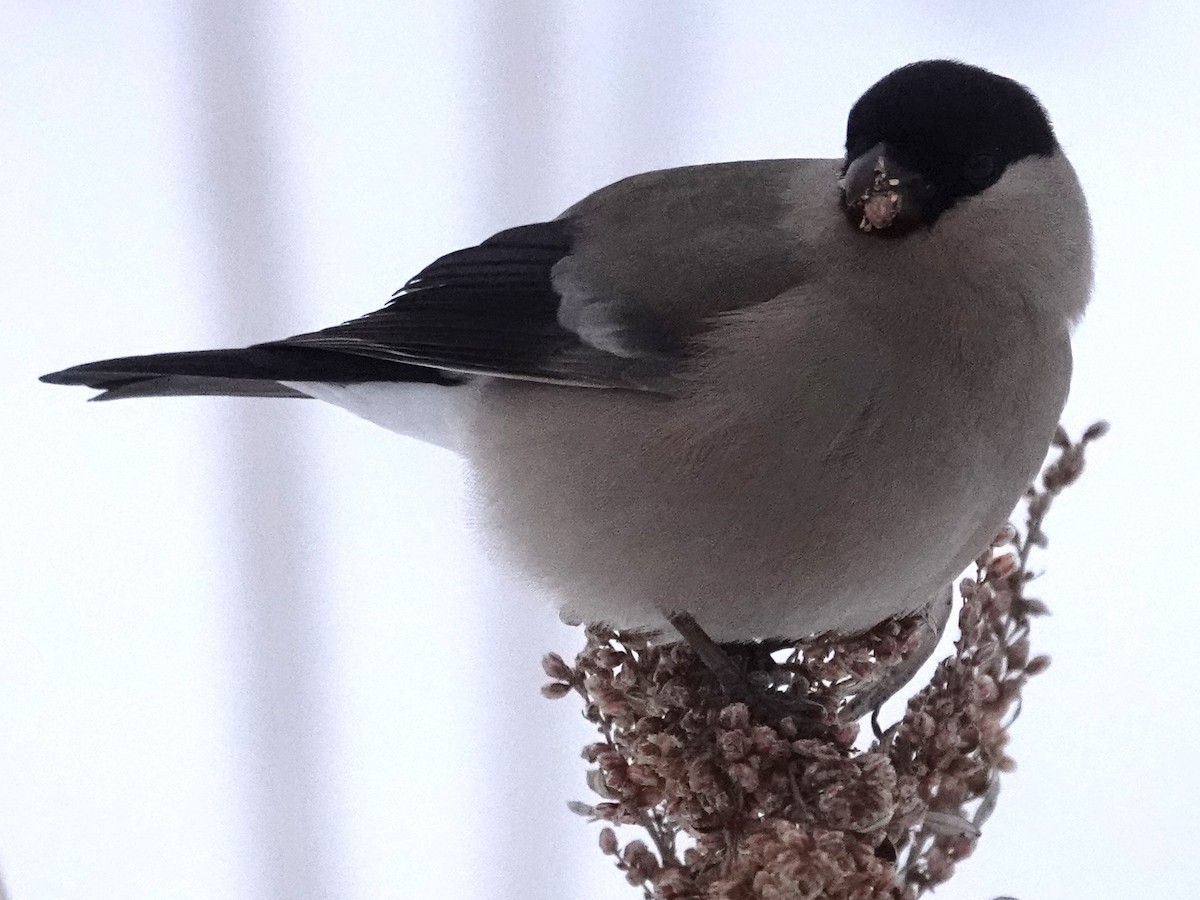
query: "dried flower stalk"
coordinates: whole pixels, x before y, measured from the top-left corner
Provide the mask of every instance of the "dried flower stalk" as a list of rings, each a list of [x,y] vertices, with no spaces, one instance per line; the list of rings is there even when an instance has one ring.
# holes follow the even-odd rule
[[[857,748],[859,697],[867,696],[917,647],[921,616],[888,621],[859,636],[814,638],[781,648],[754,644],[743,649],[746,667],[762,688],[812,700],[825,712],[822,739],[791,718],[760,722],[743,703],[729,703],[718,684],[686,645],[657,643],[652,635],[589,626],[586,646],[572,665],[553,652],[544,658],[546,697],[582,696],[585,717],[597,727],[601,739],[583,748],[595,804],[571,803],[573,811],[606,823],[599,835],[600,848],[645,896],[657,900],[787,900],[916,899],[951,878],[958,862],[971,855],[998,799],[999,775],[1014,768],[1006,747],[1026,680],[1048,668],[1049,657],[1031,654],[1030,624],[1048,608],[1028,595],[1030,551],[1047,544],[1043,524],[1054,498],[1082,474],[1085,447],[1108,429],[1097,422],[1074,444],[1060,427],[1053,442],[1057,454],[1027,493],[1025,531],[1008,526],[976,561],[976,574],[960,583],[959,637],[953,654],[940,662],[930,682],[911,697],[901,719],[883,730],[873,714],[874,739],[867,749]],[[647,836],[621,844],[611,825],[638,826]]]

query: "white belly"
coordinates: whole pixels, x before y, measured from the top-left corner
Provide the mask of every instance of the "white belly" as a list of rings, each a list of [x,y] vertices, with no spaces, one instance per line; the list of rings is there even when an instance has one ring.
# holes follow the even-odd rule
[[[318,400],[337,406],[390,431],[457,452],[461,452],[464,415],[463,407],[469,395],[475,395],[475,388],[468,384],[450,386],[421,383],[369,382],[345,385],[317,382],[282,382],[287,386]]]

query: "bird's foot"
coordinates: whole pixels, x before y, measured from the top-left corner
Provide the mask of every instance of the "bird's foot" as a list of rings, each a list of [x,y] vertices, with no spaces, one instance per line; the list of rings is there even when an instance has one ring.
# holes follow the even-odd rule
[[[790,719],[797,735],[805,737],[827,737],[834,731],[828,720],[828,711],[824,706],[790,691],[780,690],[752,677],[762,672],[761,667],[752,672],[751,665],[769,663],[770,648],[766,645],[752,644],[719,645],[706,633],[689,613],[673,613],[667,619],[705,666],[713,675],[731,701],[745,704],[755,719],[766,724],[779,725],[785,719]]]

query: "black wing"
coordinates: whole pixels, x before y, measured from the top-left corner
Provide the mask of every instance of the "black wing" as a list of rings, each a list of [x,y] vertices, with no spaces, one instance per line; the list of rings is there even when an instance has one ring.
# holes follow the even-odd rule
[[[562,299],[551,282],[552,267],[572,250],[572,226],[568,219],[506,229],[475,247],[444,255],[407,282],[384,308],[347,323],[260,346],[319,349],[460,373],[473,373],[584,386],[645,388],[665,370],[663,358],[633,358],[610,353],[588,344],[558,321]]]

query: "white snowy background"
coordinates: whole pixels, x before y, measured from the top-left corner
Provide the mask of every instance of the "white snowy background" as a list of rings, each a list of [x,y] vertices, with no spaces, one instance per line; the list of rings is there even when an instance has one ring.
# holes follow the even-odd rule
[[[1100,415],[1114,423],[1083,481],[1054,510],[1043,595],[1055,609],[1034,637],[1056,663],[1030,690],[1012,749],[1019,762],[976,854],[939,898],[1194,897],[1199,599],[1193,568],[1197,504],[1197,207],[1200,5],[1121,3],[518,2],[0,1],[0,863],[13,898],[614,898],[635,895],[595,849],[595,829],[566,812],[566,800],[587,797],[578,749],[589,735],[572,702],[541,700],[539,658],[549,648],[573,654],[581,637],[492,573],[467,544],[459,522],[459,473],[452,458],[311,402],[192,399],[85,405],[85,392],[39,385],[38,374],[99,357],[253,342],[322,326],[371,310],[430,259],[509,226],[551,217],[586,192],[634,171],[724,159],[839,154],[846,110],[863,89],[898,64],[945,55],[985,65],[1031,85],[1049,109],[1092,202],[1099,260],[1096,297],[1076,340],[1076,378],[1065,420],[1075,434]]]

